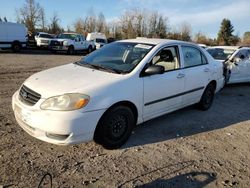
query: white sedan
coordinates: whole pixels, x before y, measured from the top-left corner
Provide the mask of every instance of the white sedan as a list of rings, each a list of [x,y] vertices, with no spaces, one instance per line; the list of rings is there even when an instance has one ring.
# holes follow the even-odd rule
[[[215,61],[205,50],[195,44],[179,41],[159,39],[150,39],[142,38],[120,41],[109,44],[83,58],[81,61],[57,67],[37,73],[27,79],[13,96],[12,105],[17,122],[24,130],[34,137],[47,142],[63,145],[85,142],[93,139],[98,143],[109,149],[118,148],[126,142],[130,135],[134,126],[156,117],[196,103],[203,110],[209,109],[213,101],[214,94],[224,86],[223,66]]]
[[[217,46],[213,47],[207,48],[207,50],[214,58],[220,62],[224,62],[228,65],[229,75],[227,83],[229,84],[236,83],[250,82],[250,47],[245,47],[225,46]]]

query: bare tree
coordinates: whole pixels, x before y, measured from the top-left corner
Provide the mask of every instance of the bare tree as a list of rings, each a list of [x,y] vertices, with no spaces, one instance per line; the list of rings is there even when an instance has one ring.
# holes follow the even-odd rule
[[[75,32],[83,34],[85,34],[86,30],[85,32],[85,23],[83,19],[79,18],[80,19],[77,19],[73,25],[74,25],[74,28]]]
[[[181,40],[186,41],[191,41],[191,34],[192,30],[191,25],[187,22],[183,22],[183,24],[182,22],[180,26]]]
[[[98,16],[98,19],[96,21],[96,30],[97,32],[101,32],[104,33],[106,29],[106,21],[104,16],[102,12],[100,12]]]
[[[47,30],[46,25],[46,16],[45,15],[44,8],[42,8],[40,9],[41,21],[41,28],[44,32],[45,31]]]
[[[30,32],[34,33],[36,28],[39,24],[41,20],[41,16],[42,10],[41,10],[42,8],[39,3],[36,3],[35,0],[25,0],[25,4],[21,8],[16,10],[17,17],[17,21],[21,23],[24,23],[27,27]]]
[[[58,34],[62,32],[63,30],[59,24],[60,19],[59,18],[57,14],[58,13],[54,13],[53,17],[51,18],[51,22],[49,26],[49,32],[54,34]]]

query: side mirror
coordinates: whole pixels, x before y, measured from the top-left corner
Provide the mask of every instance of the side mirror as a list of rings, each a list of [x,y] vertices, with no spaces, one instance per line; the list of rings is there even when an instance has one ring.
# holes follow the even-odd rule
[[[148,76],[158,74],[163,74],[165,71],[164,67],[160,65],[150,65],[150,66],[146,68],[143,74],[144,76]]]
[[[242,53],[239,58],[242,60],[246,59],[245,58],[245,57]]]

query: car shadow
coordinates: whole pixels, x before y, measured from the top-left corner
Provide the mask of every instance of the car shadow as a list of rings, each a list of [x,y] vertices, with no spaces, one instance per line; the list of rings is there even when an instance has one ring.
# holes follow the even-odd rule
[[[196,162],[192,160],[188,161],[179,162],[174,164],[172,164],[164,165],[159,168],[153,169],[152,170],[139,175],[131,179],[129,179],[121,183],[118,187],[121,188],[125,187],[148,188],[160,188],[171,187],[175,188],[176,187],[195,188],[199,188],[204,187],[212,182],[217,179],[217,175],[215,172],[195,171],[188,172],[184,173],[181,173],[183,170],[189,167],[194,165]],[[144,183],[145,180],[151,180],[151,182]]]
[[[175,176],[169,179],[160,178],[153,181],[149,183],[143,185],[137,186],[134,187],[138,188],[178,188],[176,187],[183,188],[181,187],[190,188],[200,188],[204,187],[212,182],[217,179],[216,178],[215,173],[203,172],[189,172],[191,173],[187,173]]]
[[[126,144],[121,148],[129,148],[131,147],[149,144],[156,143],[168,140],[181,138],[182,137],[186,137],[197,134],[211,131],[224,128],[238,123],[250,120],[250,89],[249,84],[240,84],[236,85],[230,85],[226,87],[215,96],[214,102],[212,106],[209,110],[205,111],[201,111],[195,108],[195,106],[191,106],[174,112],[149,121],[137,126],[134,131],[132,135]]]

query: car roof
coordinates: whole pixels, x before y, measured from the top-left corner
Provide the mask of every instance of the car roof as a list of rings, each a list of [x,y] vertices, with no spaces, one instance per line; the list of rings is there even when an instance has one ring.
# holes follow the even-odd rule
[[[154,45],[163,44],[173,43],[188,44],[197,45],[194,43],[187,42],[176,40],[165,39],[153,38],[147,38],[139,37],[135,39],[129,39],[118,41],[121,42],[128,42],[137,43],[150,44]]]
[[[78,35],[82,35],[77,33],[71,32],[66,32],[61,34],[71,34]]]
[[[238,46],[214,46],[206,48],[209,49],[223,49],[232,50],[236,50],[240,47]]]

